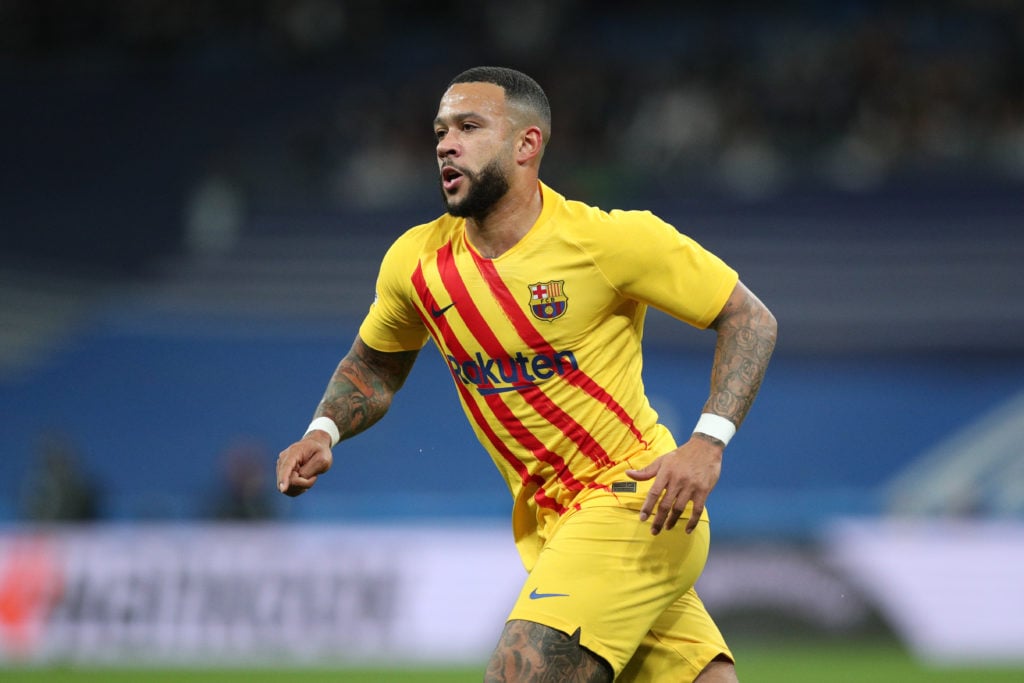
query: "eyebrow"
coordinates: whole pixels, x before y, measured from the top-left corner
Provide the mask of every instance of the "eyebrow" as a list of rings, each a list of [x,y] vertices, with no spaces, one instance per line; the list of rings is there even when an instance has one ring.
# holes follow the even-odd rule
[[[468,112],[460,112],[453,115],[449,118],[454,122],[463,121],[470,118],[485,119],[483,115],[477,112],[472,111]],[[434,125],[444,124],[445,120],[439,116],[434,118]]]

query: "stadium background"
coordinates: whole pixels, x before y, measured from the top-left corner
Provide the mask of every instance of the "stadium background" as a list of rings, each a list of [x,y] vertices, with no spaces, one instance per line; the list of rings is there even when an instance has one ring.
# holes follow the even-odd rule
[[[293,501],[272,495],[275,453],[299,434],[371,298],[376,264],[391,238],[440,212],[428,125],[447,79],[469,65],[501,62],[533,73],[549,93],[556,118],[542,177],[561,192],[609,208],[650,208],[730,261],[777,314],[783,334],[760,399],[730,451],[712,506],[717,540],[702,589],[730,630],[755,647],[787,634],[793,642],[892,638],[926,666],[949,658],[974,666],[993,651],[944,657],[873,590],[878,578],[842,558],[864,538],[840,520],[949,524],[970,539],[994,538],[986,548],[1009,575],[1024,562],[1012,549],[1024,507],[1021,393],[1024,367],[1024,12],[1015,2],[775,2],[770,10],[747,4],[552,1],[424,3],[314,0],[93,2],[0,1],[0,225],[0,455],[0,587],[25,568],[24,539],[68,539],[69,547],[106,547],[108,533],[148,542],[185,530],[253,548],[283,536],[384,527],[417,536],[421,524],[481,532],[506,545],[507,492],[464,424],[443,362],[427,349],[386,422],[337,450],[337,466],[312,495]],[[687,429],[705,394],[712,339],[654,315],[648,325],[645,380],[663,417],[679,431]],[[79,660],[79,650],[45,651],[25,629],[25,603],[44,635],[51,617],[41,602],[0,588],[0,653],[9,666]],[[1000,624],[1019,656],[1021,590],[1015,585],[993,615],[981,597],[973,603],[977,620]],[[978,581],[961,547],[948,550],[963,571],[942,575],[958,589]],[[881,551],[894,558],[919,539],[898,534]],[[854,609],[835,597],[858,592]]]

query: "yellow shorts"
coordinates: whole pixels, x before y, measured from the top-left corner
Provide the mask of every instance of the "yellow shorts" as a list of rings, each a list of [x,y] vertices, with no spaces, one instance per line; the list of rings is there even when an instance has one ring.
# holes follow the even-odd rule
[[[605,659],[614,670],[617,681],[691,681],[718,655],[733,656],[693,587],[707,560],[710,535],[707,521],[702,520],[691,535],[684,532],[685,519],[673,529],[652,536],[649,523],[640,523],[638,512],[624,507],[596,506],[579,509],[564,517],[541,552],[509,616],[509,620],[528,620],[571,634],[580,629],[580,644]]]

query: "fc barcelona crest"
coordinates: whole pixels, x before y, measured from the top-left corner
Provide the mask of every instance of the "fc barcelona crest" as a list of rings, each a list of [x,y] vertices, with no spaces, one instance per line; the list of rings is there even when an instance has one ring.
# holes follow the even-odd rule
[[[527,285],[530,292],[530,310],[537,319],[545,321],[551,321],[560,317],[567,311],[567,298],[564,294],[564,280],[555,280]]]

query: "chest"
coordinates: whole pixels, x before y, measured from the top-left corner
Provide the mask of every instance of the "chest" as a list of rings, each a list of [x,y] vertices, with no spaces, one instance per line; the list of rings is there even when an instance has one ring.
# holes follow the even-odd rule
[[[619,296],[593,262],[578,250],[549,244],[546,249],[534,249],[492,260],[483,259],[465,250],[439,254],[436,263],[424,269],[426,286],[437,300],[430,313],[438,319],[437,336],[447,346],[458,345],[470,352],[546,348],[575,348],[582,345],[595,326],[621,303]]]

